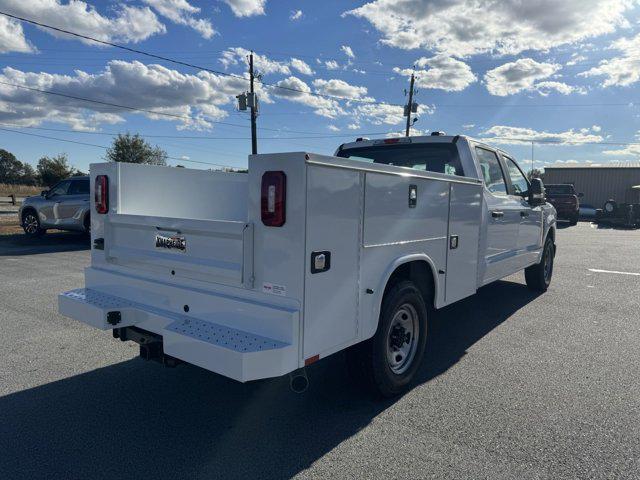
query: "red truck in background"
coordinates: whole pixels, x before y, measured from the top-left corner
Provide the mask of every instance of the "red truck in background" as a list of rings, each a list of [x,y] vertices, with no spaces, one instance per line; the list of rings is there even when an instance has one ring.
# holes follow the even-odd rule
[[[557,218],[561,220],[568,220],[571,225],[576,225],[579,218],[579,198],[584,195],[581,193],[576,193],[574,186],[571,184],[551,184],[545,185],[546,197],[548,202],[554,206],[557,212]]]

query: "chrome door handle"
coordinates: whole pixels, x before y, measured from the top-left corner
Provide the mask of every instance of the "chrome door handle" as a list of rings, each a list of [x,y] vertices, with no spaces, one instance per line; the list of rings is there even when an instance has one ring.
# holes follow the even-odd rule
[[[491,212],[492,217],[495,218],[500,218],[504,217],[504,212],[495,210]]]

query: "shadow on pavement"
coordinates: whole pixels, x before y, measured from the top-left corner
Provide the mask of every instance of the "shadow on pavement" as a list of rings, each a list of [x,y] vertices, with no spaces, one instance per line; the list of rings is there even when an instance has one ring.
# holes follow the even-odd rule
[[[249,383],[244,385],[191,366],[168,369],[137,359],[120,363],[2,397],[0,403],[0,470],[4,479],[27,478],[146,478],[163,479],[198,478],[288,478],[301,471],[367,426],[380,413],[394,404],[395,400],[376,401],[355,386],[346,373],[343,354],[337,354],[309,368],[310,388],[302,396],[289,391],[288,377]],[[418,382],[423,384],[443,373],[460,360],[471,346],[537,296],[521,284],[501,281],[480,290],[479,294],[443,310],[431,322],[429,351]]]
[[[90,250],[90,241],[89,237],[81,233],[67,232],[48,232],[41,237],[31,238],[23,234],[0,235],[0,256],[18,256],[69,251]]]

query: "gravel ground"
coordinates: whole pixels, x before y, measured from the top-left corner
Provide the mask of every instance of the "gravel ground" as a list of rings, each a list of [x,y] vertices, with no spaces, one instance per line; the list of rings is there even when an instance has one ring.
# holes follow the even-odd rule
[[[589,269],[640,273],[640,231],[598,229],[583,223],[558,231],[558,254],[552,287],[542,296],[527,291],[521,273],[481,289],[477,295],[442,310],[431,321],[430,348],[416,388],[395,401],[375,402],[353,385],[345,372],[341,353],[324,360],[309,369],[311,388],[300,396],[289,391],[287,378],[240,384],[191,366],[168,369],[136,358],[136,348],[57,314],[56,293],[83,285],[82,271],[90,259],[85,239],[58,233],[25,245],[23,236],[0,236],[0,453],[1,479],[124,478],[184,479],[191,478],[296,478],[579,479],[640,479],[640,276],[590,271]]]

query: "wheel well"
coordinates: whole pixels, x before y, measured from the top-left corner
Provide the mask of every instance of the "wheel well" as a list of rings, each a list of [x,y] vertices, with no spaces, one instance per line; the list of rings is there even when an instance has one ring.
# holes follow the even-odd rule
[[[420,291],[427,305],[433,305],[435,296],[433,271],[429,263],[423,260],[415,260],[399,265],[394,271],[389,278],[386,285],[383,297],[397,283],[403,280],[409,280],[413,282]]]
[[[555,245],[555,228],[553,227],[551,227],[548,232],[547,236],[550,238]]]
[[[22,212],[21,215],[21,221],[23,221],[26,214],[30,212],[34,213],[38,217],[36,209],[32,207],[25,207]]]

